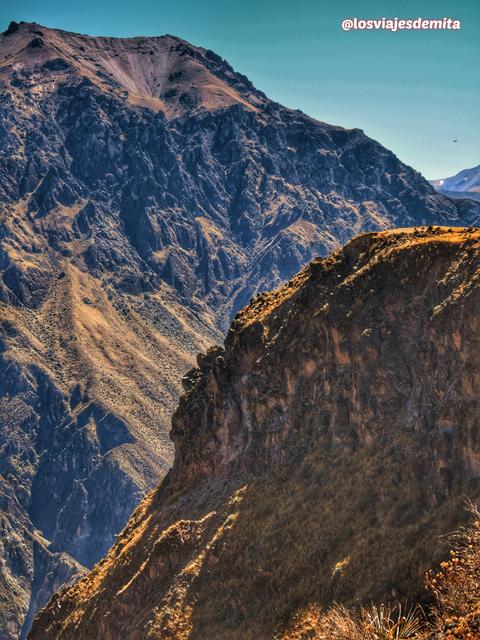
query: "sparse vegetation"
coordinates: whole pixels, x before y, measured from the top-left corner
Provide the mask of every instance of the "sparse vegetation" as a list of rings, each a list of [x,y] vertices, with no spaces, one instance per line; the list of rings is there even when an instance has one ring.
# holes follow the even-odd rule
[[[281,636],[281,640],[451,640],[478,640],[480,636],[480,511],[471,503],[468,507],[472,517],[471,524],[451,537],[453,547],[448,561],[442,562],[439,569],[429,571],[426,575],[426,588],[434,595],[434,601],[427,613],[418,605],[407,609],[399,603],[372,605],[355,610],[336,604],[323,614],[319,606],[312,606],[296,615],[289,629]]]

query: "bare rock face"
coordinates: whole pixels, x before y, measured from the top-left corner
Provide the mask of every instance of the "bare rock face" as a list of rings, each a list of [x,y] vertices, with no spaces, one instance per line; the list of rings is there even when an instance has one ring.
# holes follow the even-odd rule
[[[337,601],[349,604],[394,598],[421,598],[423,572],[446,554],[446,534],[463,522],[463,498],[479,499],[479,327],[480,231],[471,229],[417,228],[362,235],[328,258],[317,259],[277,291],[258,296],[235,317],[223,347],[210,348],[184,378],[185,392],[173,417],[171,436],[175,444],[175,464],[157,490],[144,499],[106,558],[78,584],[55,596],[33,623],[30,640],[177,638],[266,640],[279,637],[300,610]]]
[[[91,567],[108,549],[140,498],[161,480],[174,457],[168,433],[171,412],[177,401],[181,375],[193,366],[195,354],[217,341],[233,316],[254,294],[281,284],[317,255],[323,255],[361,231],[424,223],[475,224],[479,219],[479,206],[466,200],[453,201],[439,194],[418,174],[362,132],[324,124],[272,102],[216,54],[174,37],[120,39],[91,37],[50,29],[36,24],[12,23],[0,37],[0,430],[0,471],[6,494],[15,496],[19,504],[7,513],[10,530],[23,531],[21,520],[40,535],[45,552],[70,555],[71,566]],[[22,592],[16,627],[0,628],[6,639],[26,631],[39,584],[45,591],[44,563],[31,564],[23,572],[5,555],[4,573]],[[32,554],[33,544],[27,534],[18,537],[18,554]]]

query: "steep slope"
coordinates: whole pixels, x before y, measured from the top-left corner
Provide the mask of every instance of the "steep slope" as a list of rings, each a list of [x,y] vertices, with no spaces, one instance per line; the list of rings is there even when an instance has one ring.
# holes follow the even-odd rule
[[[279,290],[258,296],[233,322],[223,347],[211,348],[184,379],[185,393],[173,418],[171,435],[175,445],[175,464],[158,489],[146,497],[105,559],[85,579],[52,599],[33,624],[30,640],[145,638],[259,640],[283,637],[298,612],[330,604],[421,596],[423,573],[444,555],[449,543],[445,535],[464,519],[463,497],[480,500],[479,378],[480,231],[471,229],[419,228],[362,235],[326,259],[317,259]]]
[[[172,448],[167,436],[170,412],[177,400],[181,375],[192,366],[195,353],[216,341],[234,314],[256,293],[284,282],[314,256],[324,254],[359,231],[422,223],[476,224],[480,209],[468,201],[453,201],[439,194],[418,174],[361,132],[323,124],[272,102],[215,54],[171,36],[125,39],[88,37],[30,24],[11,24],[0,38],[0,388],[0,477],[4,494],[15,498],[6,511],[9,550],[0,569],[19,594],[18,630],[37,605],[36,589],[46,584],[45,563],[35,563],[32,535],[12,536],[12,531],[34,531],[51,561],[67,552],[72,571],[79,564],[88,568],[106,552],[141,496],[159,481],[172,461]],[[0,628],[0,632],[11,639],[13,631]]]
[[[480,200],[480,165],[472,168],[463,170],[454,176],[448,178],[435,180],[430,181],[436,190],[444,194],[454,198],[470,198],[476,200]]]
[[[198,325],[206,336],[205,326],[168,303],[168,295],[131,300],[126,296],[109,296],[98,280],[65,264],[44,303],[37,309],[0,304],[0,454],[2,506],[2,562],[0,570],[1,599],[9,614],[1,618],[0,637],[24,637],[34,612],[47,602],[54,590],[84,567],[91,567],[111,545],[141,497],[169,468],[172,448],[164,433],[182,373],[191,365],[193,351],[209,343],[194,331]]]

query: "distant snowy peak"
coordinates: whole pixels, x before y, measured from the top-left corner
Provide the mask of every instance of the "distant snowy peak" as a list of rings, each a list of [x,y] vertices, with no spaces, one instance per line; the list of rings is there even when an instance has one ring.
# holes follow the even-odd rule
[[[478,200],[480,201],[480,164],[475,167],[463,170],[451,177],[430,181],[436,190],[452,197],[466,197]]]

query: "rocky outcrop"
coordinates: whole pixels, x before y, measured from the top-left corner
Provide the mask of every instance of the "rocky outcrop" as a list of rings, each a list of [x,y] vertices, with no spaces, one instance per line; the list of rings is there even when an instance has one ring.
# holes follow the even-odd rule
[[[119,39],[89,37],[25,23],[12,23],[0,37],[0,308],[2,365],[0,395],[0,472],[33,529],[39,531],[48,552],[69,554],[73,565],[90,566],[105,553],[140,497],[158,482],[172,462],[172,447],[168,437],[170,414],[177,400],[181,375],[193,365],[195,353],[219,339],[220,331],[251,296],[284,282],[316,255],[323,255],[360,231],[421,223],[473,224],[480,218],[477,204],[442,197],[416,172],[361,132],[324,124],[274,103],[214,53],[173,37]],[[22,577],[23,601],[18,630],[29,608],[31,569]],[[14,510],[9,512],[12,530],[23,530]],[[7,555],[5,572],[14,577],[18,573]]]
[[[299,611],[334,601],[347,603],[422,597],[423,573],[446,553],[450,541],[444,535],[463,522],[465,496],[479,500],[479,322],[480,234],[479,230],[425,227],[362,235],[331,256],[314,261],[279,290],[257,296],[233,321],[223,347],[211,348],[184,378],[185,392],[173,417],[171,436],[175,444],[175,463],[160,487],[143,501],[105,559],[83,581],[55,596],[34,622],[30,640],[112,639],[119,638],[271,639],[280,635]]]

